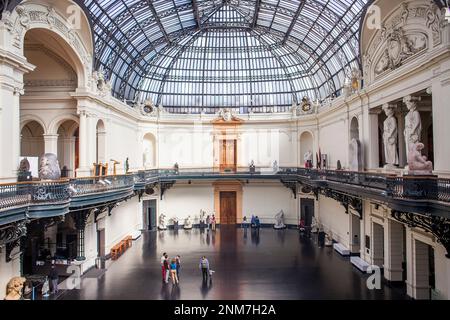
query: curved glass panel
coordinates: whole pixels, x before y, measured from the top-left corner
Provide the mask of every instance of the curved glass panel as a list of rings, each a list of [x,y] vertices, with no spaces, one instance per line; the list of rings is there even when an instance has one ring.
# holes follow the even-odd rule
[[[111,81],[114,95],[118,98],[132,101],[150,99],[174,111],[187,110],[198,112],[205,108],[235,107],[246,113],[254,107],[278,107],[281,112],[307,95],[311,99],[321,99],[340,94],[346,72],[353,67],[359,68],[359,27],[364,8],[370,0],[135,0],[85,0],[86,5],[91,14],[94,25],[96,68],[102,69]]]

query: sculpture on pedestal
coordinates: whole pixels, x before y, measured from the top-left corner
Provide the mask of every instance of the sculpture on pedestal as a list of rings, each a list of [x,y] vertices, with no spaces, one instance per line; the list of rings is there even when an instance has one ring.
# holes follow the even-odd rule
[[[362,159],[361,146],[360,141],[356,139],[352,139],[350,143],[349,150],[349,156],[350,170],[353,171],[357,172],[358,171],[362,171],[363,168],[362,163]]]
[[[179,167],[178,163],[175,163],[174,168],[175,175],[178,175],[179,173]]]
[[[305,168],[311,168],[313,167],[312,163],[313,157],[311,150],[308,150],[304,155],[304,162]]]
[[[276,224],[274,225],[274,229],[279,230],[281,229],[285,229],[287,227],[284,222],[284,212],[282,209],[280,212],[275,215]]]
[[[167,228],[165,220],[166,216],[167,215],[161,214],[159,217],[159,222],[158,229],[161,230],[166,230]]]
[[[51,153],[45,153],[41,158],[40,163],[39,174],[39,178],[42,180],[59,180],[61,177],[61,172],[58,160],[56,155]]]
[[[274,173],[277,173],[279,170],[278,162],[275,160],[273,164],[273,169]]]
[[[184,228],[184,229],[188,230],[193,228],[193,226],[190,215],[185,219]]]
[[[254,161],[252,160],[249,167],[249,172],[251,173],[255,173],[256,169],[255,164],[254,166]]]
[[[30,164],[27,158],[26,157],[20,161],[20,163],[18,171],[18,182],[21,182],[28,181],[32,180],[32,175],[30,169]]]
[[[419,142],[420,143],[411,144],[408,155],[408,159],[409,173],[415,175],[428,175],[432,174],[433,166],[432,162],[427,160],[426,156],[422,155],[422,151],[425,145]]]
[[[201,209],[200,211],[200,215],[199,220],[200,226],[202,229],[205,225],[206,219],[206,213],[205,211]]]
[[[402,100],[406,105],[409,111],[405,118],[405,127],[404,134],[406,146],[406,151],[411,149],[410,145],[413,145],[421,141],[422,126],[420,114],[417,110],[417,102],[421,99],[413,97],[409,95]]]
[[[317,233],[318,231],[318,229],[319,225],[317,220],[314,215],[312,218],[311,228],[311,232],[313,233]]]
[[[25,278],[21,277],[14,277],[8,282],[7,286],[6,295],[4,299],[5,300],[21,300],[22,298],[22,292],[24,284],[26,280]]]
[[[386,168],[392,168],[397,165],[398,165],[399,161],[398,152],[397,153],[398,135],[397,121],[394,115],[394,105],[384,104],[383,109],[387,117],[383,125],[383,137],[385,157]]]

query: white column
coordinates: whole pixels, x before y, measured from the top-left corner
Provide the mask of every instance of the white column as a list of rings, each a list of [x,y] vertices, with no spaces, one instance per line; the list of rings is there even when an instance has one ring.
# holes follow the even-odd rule
[[[375,169],[379,168],[379,150],[378,127],[378,114],[374,113],[371,113],[369,109],[364,110],[363,116],[363,122],[360,127],[364,132],[364,140],[361,142],[365,145],[364,152],[364,160],[366,169]]]
[[[449,123],[450,115],[450,109],[449,105],[450,101],[450,73],[446,71],[445,76],[435,78],[432,85],[432,96],[433,128],[434,150],[434,170],[450,173],[450,139],[448,138],[450,135],[450,127]],[[446,61],[445,69],[450,68],[450,61]],[[445,67],[442,65],[441,69]]]
[[[44,137],[45,149],[45,153],[51,153],[57,155],[58,155],[58,135],[56,134],[44,134],[43,137]]]
[[[403,269],[402,265],[403,261],[403,240],[403,225],[393,220],[388,219],[386,224],[386,228],[385,232],[386,236],[385,249],[385,262],[384,275],[387,280],[392,281],[403,281]]]
[[[77,177],[87,176],[91,175],[90,174],[90,164],[88,163],[89,149],[89,140],[88,142],[89,131],[88,116],[86,111],[82,111],[78,113],[80,117],[79,136],[79,167],[77,170]]]

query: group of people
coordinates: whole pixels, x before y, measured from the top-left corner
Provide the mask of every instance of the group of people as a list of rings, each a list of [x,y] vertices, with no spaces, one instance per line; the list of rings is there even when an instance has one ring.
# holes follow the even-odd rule
[[[179,279],[181,263],[181,259],[180,254],[170,260],[166,251],[161,257],[162,279],[163,283],[169,283],[169,276],[171,279],[173,285],[179,285]],[[199,268],[202,272],[203,282],[207,282],[207,281],[212,279],[212,275],[214,271],[210,270],[210,264],[205,255],[200,259]]]
[[[162,277],[162,281],[165,283],[169,283],[169,277],[171,278],[173,286],[179,284],[180,272],[181,263],[181,259],[180,255],[178,255],[170,260],[167,253],[163,253],[161,259]]]
[[[214,214],[210,216],[208,215],[205,220],[206,225],[208,232],[210,229],[214,231],[216,230],[216,219]]]

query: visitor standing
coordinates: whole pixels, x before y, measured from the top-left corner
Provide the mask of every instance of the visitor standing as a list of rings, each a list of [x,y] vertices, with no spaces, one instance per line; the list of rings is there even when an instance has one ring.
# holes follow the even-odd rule
[[[200,268],[202,272],[203,282],[207,282],[209,273],[209,267],[210,267],[208,259],[204,256],[203,256],[200,261],[199,268]]]
[[[209,232],[211,221],[211,219],[209,215],[206,217],[207,232],[208,230]]]
[[[174,285],[178,284],[179,282],[177,274],[177,259],[175,258],[174,257],[171,261],[170,266],[170,270],[172,282],[173,286]]]
[[[160,261],[162,273],[162,281],[165,282],[166,276],[166,271],[164,262],[166,258],[167,253],[165,251],[161,257]]]
[[[214,214],[213,213],[211,220],[211,224],[213,232],[214,231],[216,230],[216,219]]]
[[[176,260],[176,269],[178,280],[179,280],[180,269],[181,265],[181,259],[180,255],[177,255]]]
[[[59,275],[54,264],[53,263],[49,274],[49,278],[52,286],[51,291],[52,294],[57,294],[58,292],[58,285]]]
[[[169,282],[170,270],[169,259],[167,254],[166,253],[164,261],[165,275],[165,283],[168,283]]]

